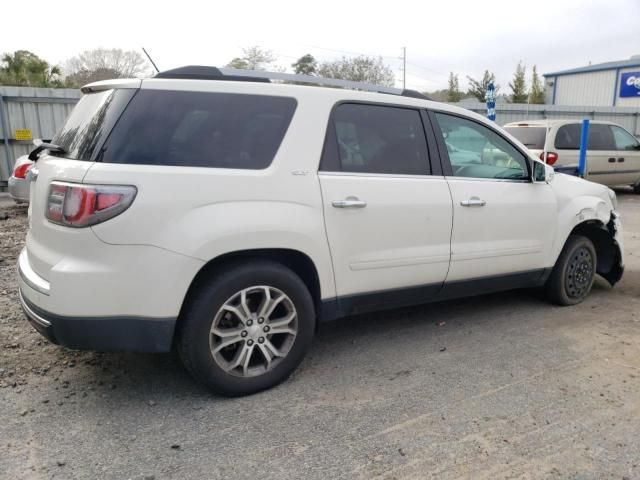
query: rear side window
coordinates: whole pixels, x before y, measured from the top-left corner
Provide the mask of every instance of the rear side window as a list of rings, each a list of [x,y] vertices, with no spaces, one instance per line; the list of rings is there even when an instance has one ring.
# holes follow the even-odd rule
[[[430,171],[425,134],[419,111],[411,109],[363,104],[341,104],[335,108],[329,127],[322,163],[321,170],[366,173],[420,175],[429,175]]]
[[[544,149],[545,137],[545,127],[506,127],[505,130],[506,131],[517,139],[529,149]]]
[[[613,135],[608,125],[600,124],[590,124],[589,129],[588,146],[588,150],[615,150],[615,144]],[[556,133],[555,144],[555,149],[574,150],[579,150],[582,125],[577,123],[561,126]]]
[[[264,169],[270,165],[283,139],[296,107],[296,99],[285,97],[219,93],[149,90],[140,90],[130,103],[101,150],[100,161],[111,163],[250,169]]]
[[[575,150],[579,149],[580,143],[581,128],[579,124],[571,124],[567,125],[564,125],[559,128],[556,134],[555,141],[555,149]]]
[[[589,128],[588,149],[593,150],[616,150],[614,138],[611,130],[608,125],[602,124],[591,124]]]
[[[111,89],[84,95],[76,105],[62,128],[51,141],[64,148],[65,152],[63,156],[67,158],[81,160],[92,160],[97,153],[96,149],[106,138],[127,104],[135,93],[135,89]]]

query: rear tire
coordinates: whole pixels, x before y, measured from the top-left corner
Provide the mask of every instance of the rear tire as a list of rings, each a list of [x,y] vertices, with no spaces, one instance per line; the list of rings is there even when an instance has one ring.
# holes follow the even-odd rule
[[[274,386],[285,380],[299,365],[311,344],[315,329],[315,312],[313,300],[303,281],[292,271],[277,262],[259,260],[239,263],[219,271],[212,277],[200,283],[181,314],[177,337],[177,349],[186,369],[199,381],[217,393],[228,396],[237,396],[251,394]]]
[[[590,291],[594,281],[597,263],[596,251],[591,240],[583,236],[577,235],[570,235],[545,285],[546,298],[554,304],[565,306],[578,304],[584,300]]]
[[[640,183],[632,185],[633,191],[636,194],[640,194]]]

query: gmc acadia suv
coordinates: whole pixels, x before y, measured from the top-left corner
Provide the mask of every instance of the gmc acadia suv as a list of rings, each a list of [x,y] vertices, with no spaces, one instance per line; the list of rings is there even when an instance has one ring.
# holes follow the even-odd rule
[[[242,395],[268,388],[284,380],[299,365],[313,338],[317,322],[363,312],[522,287],[543,287],[551,301],[563,305],[577,304],[587,296],[597,272],[614,285],[623,272],[623,245],[615,194],[606,187],[559,173],[535,159],[520,142],[486,119],[467,110],[426,100],[414,92],[313,77],[269,74],[306,85],[269,81],[265,72],[242,72],[210,67],[183,67],[143,80],[115,80],[91,84],[52,143],[40,145],[30,156],[37,162],[28,174],[32,182],[27,243],[18,260],[20,299],[31,325],[53,342],[73,348],[112,351],[168,352],[175,345],[189,372],[212,389],[226,395]],[[308,86],[313,82],[350,88]]]

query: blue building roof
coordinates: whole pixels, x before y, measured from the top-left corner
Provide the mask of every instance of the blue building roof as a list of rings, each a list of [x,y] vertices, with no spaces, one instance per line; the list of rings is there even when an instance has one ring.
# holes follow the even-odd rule
[[[544,77],[551,77],[574,74],[608,70],[614,70],[619,68],[636,67],[640,67],[640,56],[634,56],[629,59],[590,65],[566,70],[543,74]]]

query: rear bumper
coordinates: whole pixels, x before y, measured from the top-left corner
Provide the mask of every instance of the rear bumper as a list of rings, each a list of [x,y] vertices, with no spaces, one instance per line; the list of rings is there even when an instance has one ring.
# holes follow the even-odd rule
[[[29,203],[30,199],[30,181],[25,179],[21,179],[11,176],[8,180],[8,191],[12,198],[18,203]]]
[[[38,332],[53,343],[76,349],[100,351],[123,351],[157,353],[170,351],[176,322],[176,318],[109,317],[69,317],[56,315],[42,310],[27,300],[20,289],[19,294],[20,302],[28,320]]]

